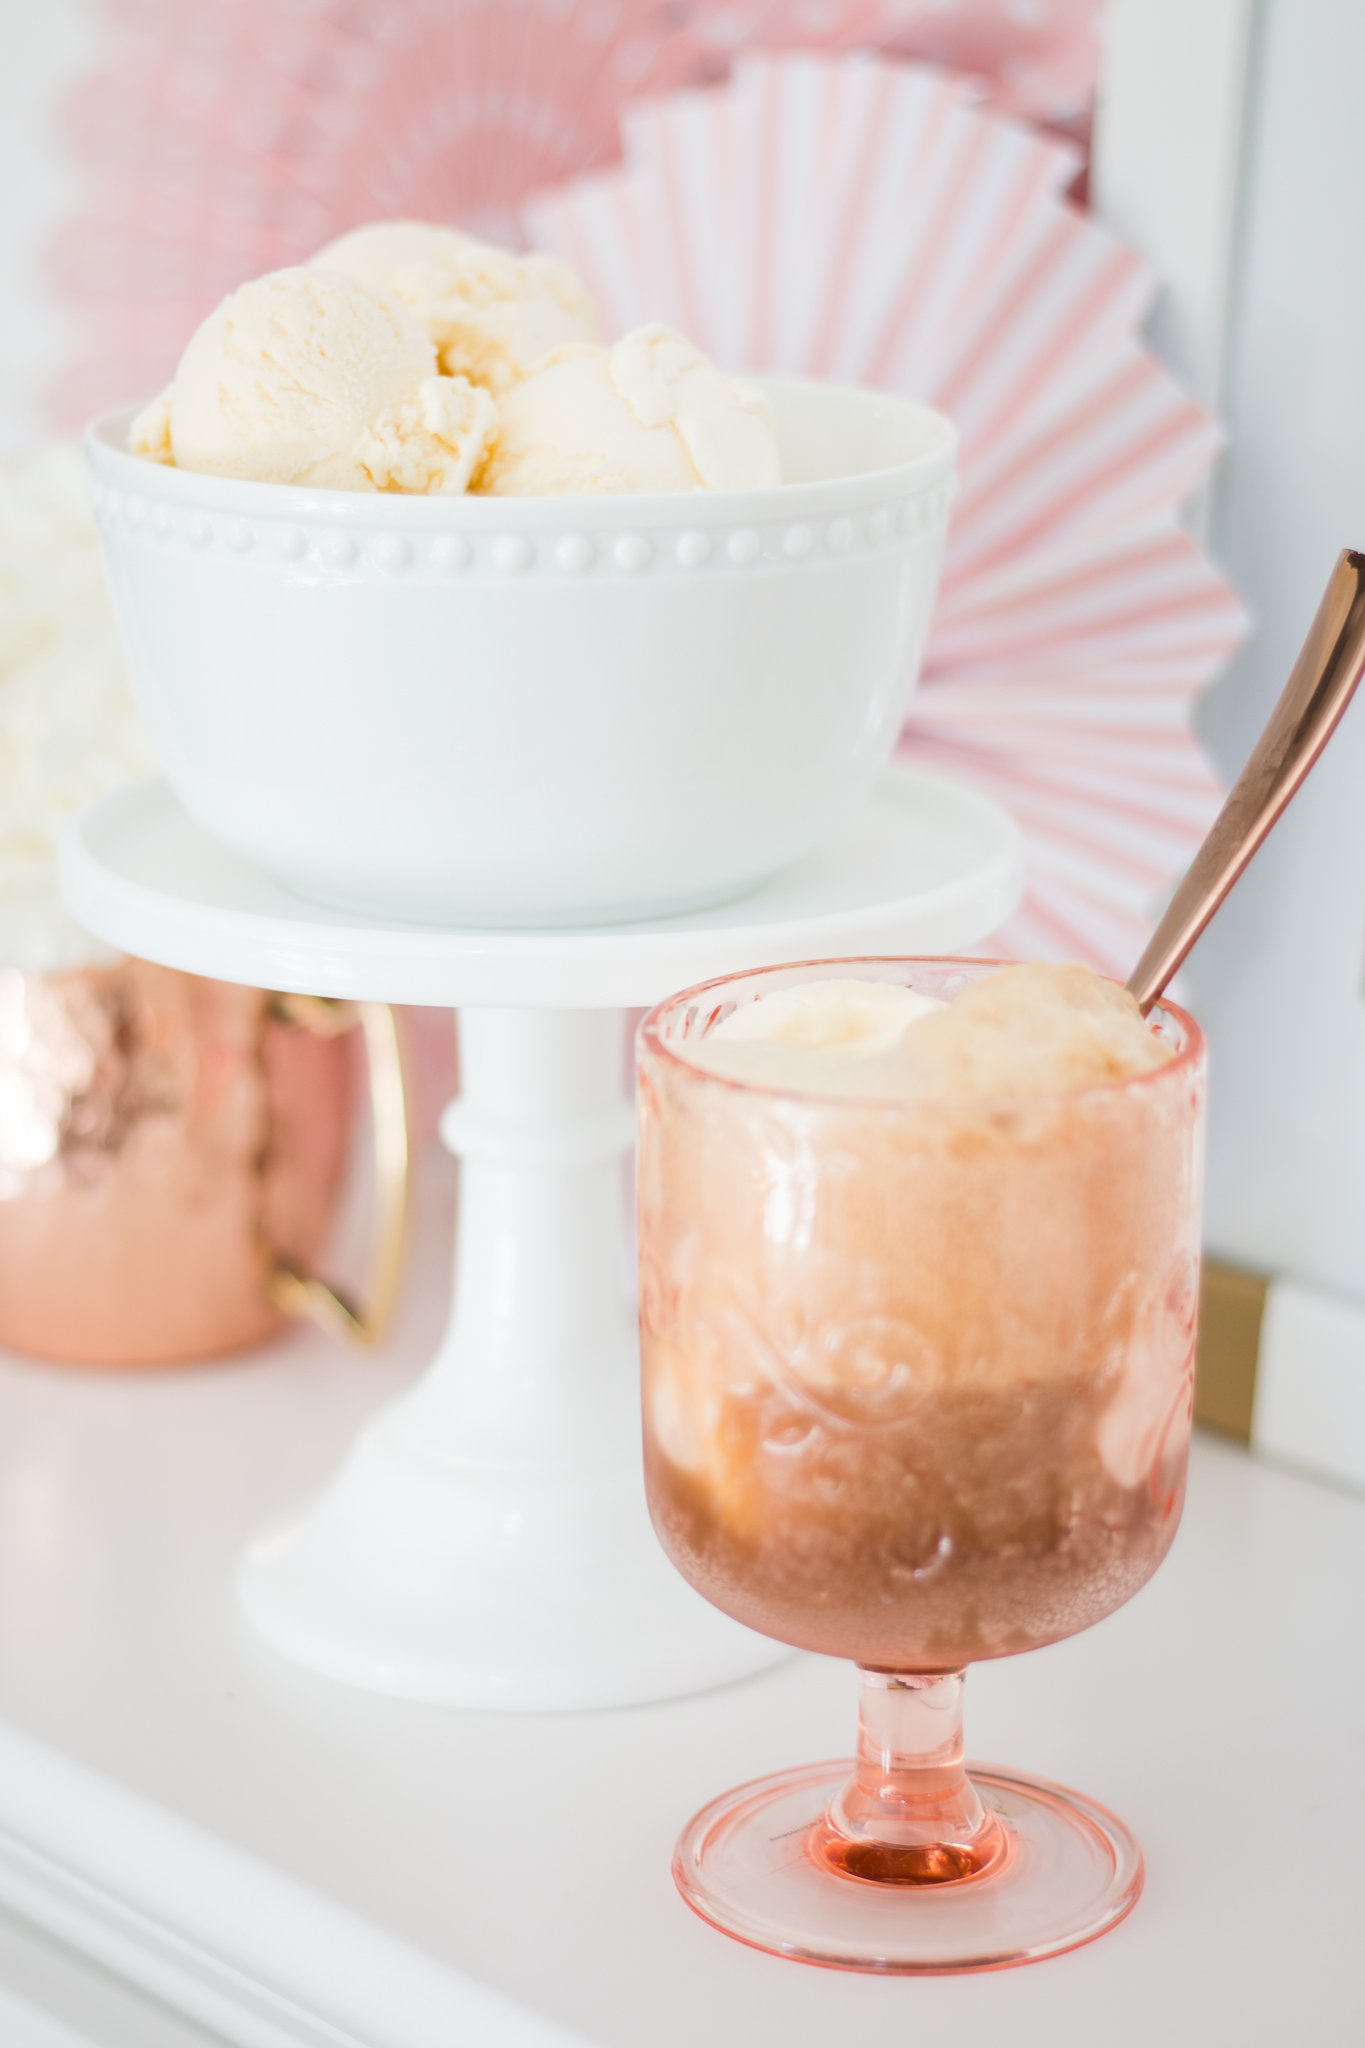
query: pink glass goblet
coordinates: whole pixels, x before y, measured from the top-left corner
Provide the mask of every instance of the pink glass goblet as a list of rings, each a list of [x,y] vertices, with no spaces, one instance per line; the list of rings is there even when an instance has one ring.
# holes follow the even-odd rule
[[[853,1100],[792,1093],[718,1077],[685,1058],[686,1045],[765,992],[835,976],[888,980],[949,1000],[994,966],[968,961],[875,959],[820,963],[728,978],[671,998],[648,1015],[640,1034],[640,1238],[645,1457],[653,1523],[674,1564],[717,1607],[771,1637],[859,1665],[861,1705],[856,1759],[786,1770],[722,1795],[684,1829],[673,1868],[684,1899],[715,1926],[759,1948],[836,1967],[897,1972],[978,1971],[1038,1959],[1094,1939],[1129,1912],[1142,1886],[1142,1856],[1124,1825],[1089,1798],[1019,1773],[963,1765],[962,1689],[968,1663],[1031,1650],[1090,1627],[1134,1596],[1164,1558],[1181,1516],[1190,1430],[1201,1195],[1204,1053],[1198,1026],[1174,1005],[1158,1005],[1148,1022],[1173,1051],[1166,1064],[1112,1085],[992,1102]]]

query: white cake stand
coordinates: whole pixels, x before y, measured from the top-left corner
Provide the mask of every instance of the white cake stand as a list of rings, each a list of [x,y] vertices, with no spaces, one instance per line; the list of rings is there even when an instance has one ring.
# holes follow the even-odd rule
[[[241,1566],[240,1593],[253,1625],[283,1655],[335,1679],[402,1698],[480,1708],[543,1710],[620,1705],[697,1690],[757,1670],[781,1652],[707,1606],[668,1565],[647,1522],[639,1447],[637,1340],[628,1289],[621,1164],[632,1142],[620,1012],[712,975],[789,960],[871,951],[948,952],[989,934],[1013,907],[1020,869],[1015,828],[995,806],[943,779],[896,767],[845,835],[742,902],[697,915],[626,928],[554,933],[451,931],[381,925],[305,904],[206,838],[155,780],[108,797],[79,819],[64,848],[65,893],[78,919],[114,946],[186,971],[292,992],[460,1008],[461,1094],[443,1118],[442,1135],[462,1161],[452,1322],[429,1372],[364,1431],[330,1486],[290,1526],[252,1545]]]

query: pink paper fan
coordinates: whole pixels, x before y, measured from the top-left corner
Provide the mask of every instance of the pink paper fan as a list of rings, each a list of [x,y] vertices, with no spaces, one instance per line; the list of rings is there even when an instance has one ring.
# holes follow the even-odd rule
[[[694,0],[688,10],[690,33],[700,49],[728,59],[741,52],[805,49],[823,51],[874,50],[959,72],[991,103],[1037,122],[1075,128],[1086,121],[1095,91],[1103,0]]]
[[[1152,284],[1138,259],[1061,197],[1076,160],[1065,146],[982,109],[959,79],[875,58],[747,59],[725,86],[673,95],[629,110],[622,166],[543,195],[525,209],[530,239],[559,251],[586,274],[611,329],[654,318],[675,322],[729,365],[884,385],[944,407],[959,424],[961,481],[936,618],[906,745],[1003,798],[1021,822],[1028,852],[1026,900],[1006,939],[1020,953],[1086,958],[1126,972],[1149,929],[1154,906],[1212,818],[1220,791],[1191,734],[1191,704],[1242,636],[1242,607],[1177,523],[1181,504],[1206,476],[1218,443],[1214,425],[1147,356],[1135,336]]]
[[[679,32],[668,0],[329,0],[104,0],[105,45],[97,68],[76,88],[65,124],[80,191],[79,210],[58,235],[51,258],[55,281],[82,338],[51,394],[53,423],[74,426],[95,410],[153,392],[165,381],[193,327],[230,288],[263,271],[302,260],[337,233],[364,220],[409,216],[448,220],[508,238],[525,193],[617,154],[619,109],[628,95],[675,82],[696,68],[697,52]]]
[[[969,73],[977,93],[1039,119],[1076,122],[1090,102],[1098,0],[291,0],[97,0],[101,36],[93,69],[73,95],[66,122],[77,208],[53,245],[52,273],[78,339],[47,395],[50,424],[69,429],[106,406],[151,393],[165,381],[190,331],[219,298],[247,277],[304,258],[333,235],[364,220],[414,214],[505,235],[529,192],[617,157],[619,110],[631,96],[719,78],[742,46],[894,49]]]

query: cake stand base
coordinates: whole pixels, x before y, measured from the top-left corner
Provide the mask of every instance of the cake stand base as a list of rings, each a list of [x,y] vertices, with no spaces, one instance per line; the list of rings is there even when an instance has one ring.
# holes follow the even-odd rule
[[[696,1595],[668,1563],[650,1528],[641,1475],[637,1333],[629,1301],[622,1219],[633,1120],[622,1090],[623,1028],[619,1012],[481,1008],[460,1015],[461,1093],[441,1129],[462,1163],[453,1320],[424,1381],[368,1426],[325,1494],[292,1526],[251,1546],[240,1570],[241,1599],[257,1630],[280,1652],[330,1677],[408,1699],[470,1707],[536,1711],[620,1705],[686,1693],[749,1674],[785,1655],[782,1647],[728,1620]]]
[[[238,1579],[243,1608],[261,1636],[279,1653],[326,1677],[407,1700],[479,1709],[550,1711],[618,1706],[679,1696],[750,1675],[785,1655],[782,1646],[728,1621],[696,1596],[658,1550],[642,1496],[637,1463],[589,1472],[489,1472],[433,1460],[381,1423],[365,1433],[328,1491],[297,1523],[249,1548]]]
[[[434,1363],[416,1387],[368,1425],[329,1485],[292,1523],[250,1545],[240,1570],[241,1599],[256,1630],[289,1659],[338,1680],[405,1699],[481,1708],[537,1710],[616,1706],[685,1693],[750,1674],[785,1652],[714,1611],[672,1571],[649,1528],[641,1468],[637,1347],[626,1224],[626,1167],[632,1139],[622,1011],[726,970],[858,952],[947,952],[986,936],[1009,912],[1018,888],[1018,848],[1013,826],[994,806],[937,777],[893,769],[845,835],[737,904],[626,929],[536,933],[406,929],[304,904],[209,841],[156,782],[116,794],[83,816],[64,848],[64,879],[75,915],[108,942],[187,971],[308,994],[459,1006],[461,1094],[441,1126],[461,1165],[452,1320]]]

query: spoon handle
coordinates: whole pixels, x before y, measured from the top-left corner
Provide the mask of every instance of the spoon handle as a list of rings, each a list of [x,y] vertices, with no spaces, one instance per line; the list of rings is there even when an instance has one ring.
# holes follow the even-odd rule
[[[1365,553],[1345,550],[1339,557],[1291,676],[1247,763],[1170,902],[1127,985],[1145,1014],[1160,996],[1318,758],[1344,712],[1365,669]]]

